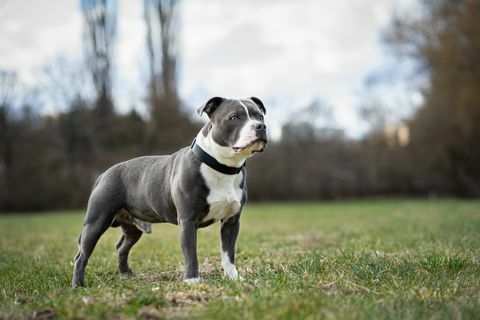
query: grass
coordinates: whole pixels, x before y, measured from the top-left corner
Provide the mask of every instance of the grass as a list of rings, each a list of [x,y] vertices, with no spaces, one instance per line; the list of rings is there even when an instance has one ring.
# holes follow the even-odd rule
[[[200,230],[198,249],[203,284],[191,286],[182,283],[182,259],[176,226],[155,224],[153,234],[144,236],[132,251],[130,261],[136,277],[125,279],[118,278],[114,244],[120,233],[118,229],[111,229],[101,238],[87,269],[87,288],[70,290],[73,257],[76,252],[76,241],[82,224],[83,212],[62,212],[37,215],[0,216],[0,318],[128,318],[273,319],[397,318],[408,319],[478,319],[480,312],[480,201],[444,200],[440,201],[390,200],[386,201],[356,201],[341,203],[248,204],[243,216],[237,251],[237,265],[245,280],[241,282],[231,282],[222,278],[219,253],[219,224]]]

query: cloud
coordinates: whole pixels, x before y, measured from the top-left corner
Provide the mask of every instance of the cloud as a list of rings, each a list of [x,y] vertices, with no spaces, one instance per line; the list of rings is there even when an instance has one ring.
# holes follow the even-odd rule
[[[60,53],[73,55],[79,52],[81,37],[81,18],[74,2],[68,1],[45,0],[39,1],[16,0],[7,2],[0,9],[0,53],[0,68],[18,70],[22,73],[27,73]]]
[[[240,68],[247,66],[253,62],[258,63],[264,62],[273,56],[280,53],[282,49],[282,46],[265,42],[259,34],[258,26],[251,23],[247,23],[244,25],[238,26],[231,30],[221,38],[213,40],[209,47],[197,56],[194,56],[192,63],[202,65],[233,66]]]
[[[355,111],[359,101],[358,92],[362,90],[364,79],[371,70],[382,68],[385,58],[380,39],[380,31],[389,23],[392,11],[398,8],[411,6],[417,0],[389,0],[353,1],[343,0],[307,0],[297,1],[265,0],[261,1],[183,0],[181,4],[181,23],[180,95],[193,110],[214,94],[232,97],[258,96],[268,104],[270,121],[278,127],[291,113],[319,97],[334,107],[337,120],[351,135],[357,135],[361,127]],[[31,70],[62,53],[81,57],[82,18],[76,1],[51,0],[33,1],[17,0],[8,2],[0,10],[0,68],[17,69],[22,74],[31,74]],[[124,0],[120,2],[115,63],[115,79],[114,94],[121,109],[126,111],[132,103],[141,104],[147,79],[147,60],[145,52],[145,31],[142,2]]]
[[[363,80],[369,71],[382,64],[382,55],[379,32],[388,22],[395,3],[381,0],[355,2],[343,0],[337,1],[257,1],[227,2],[221,0],[183,1],[183,39],[185,44],[183,54],[184,73],[181,84],[182,93],[196,106],[211,95],[242,96],[255,95],[266,98],[271,104],[271,108],[284,115],[275,115],[279,121],[287,119],[290,110],[303,107],[309,102],[319,96],[335,107],[337,121],[353,134],[358,126],[356,115],[356,93],[363,85]]]

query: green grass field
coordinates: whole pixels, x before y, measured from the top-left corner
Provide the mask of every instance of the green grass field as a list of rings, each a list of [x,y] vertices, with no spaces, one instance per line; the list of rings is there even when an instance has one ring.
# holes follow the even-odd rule
[[[118,277],[114,244],[120,233],[119,229],[110,229],[100,240],[87,268],[87,288],[70,290],[73,257],[76,252],[76,240],[81,228],[84,212],[67,212],[36,215],[0,216],[0,318],[130,318],[275,319],[359,318],[404,319],[478,319],[480,315],[480,201],[444,200],[440,201],[388,200],[382,201],[359,201],[331,203],[248,204],[244,212],[237,248],[237,267],[244,278],[243,282],[231,282],[222,278],[219,253],[219,223],[200,230],[198,250],[202,283],[198,285],[187,285],[182,282],[182,259],[176,226],[162,224],[154,225],[153,234],[144,236],[132,250],[130,264],[136,275],[123,280]]]

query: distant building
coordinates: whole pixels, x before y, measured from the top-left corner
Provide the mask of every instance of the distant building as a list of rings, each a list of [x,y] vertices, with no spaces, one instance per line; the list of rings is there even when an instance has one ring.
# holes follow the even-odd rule
[[[404,147],[410,144],[410,130],[406,124],[399,124],[401,125],[391,126],[386,126],[384,130],[384,133],[387,140],[387,143],[392,146],[397,146]]]

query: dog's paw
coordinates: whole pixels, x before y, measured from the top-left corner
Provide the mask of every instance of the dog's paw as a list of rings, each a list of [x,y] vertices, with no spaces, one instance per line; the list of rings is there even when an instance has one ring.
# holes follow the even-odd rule
[[[224,276],[230,280],[234,281],[237,280],[243,280],[243,279],[239,274],[234,264],[230,262],[230,259],[228,253],[224,251],[222,251],[221,258],[222,256],[221,263],[224,274]]]
[[[243,277],[240,276],[236,268],[233,264],[231,264],[223,268],[224,270],[224,276],[230,280],[234,281],[239,280],[243,280]]]
[[[243,280],[243,277],[240,276],[237,269],[234,264],[230,263],[227,259],[227,261],[222,261],[222,266],[224,274],[224,276],[230,280],[235,281]]]
[[[197,284],[201,282],[201,278],[199,277],[194,278],[184,279],[184,283],[192,285],[193,284]]]
[[[120,265],[119,268],[119,276],[122,278],[126,278],[134,276],[133,270],[129,268],[128,265]]]
[[[130,270],[129,270],[125,272],[120,272],[119,274],[120,278],[125,279],[130,278],[134,276],[134,273]]]

